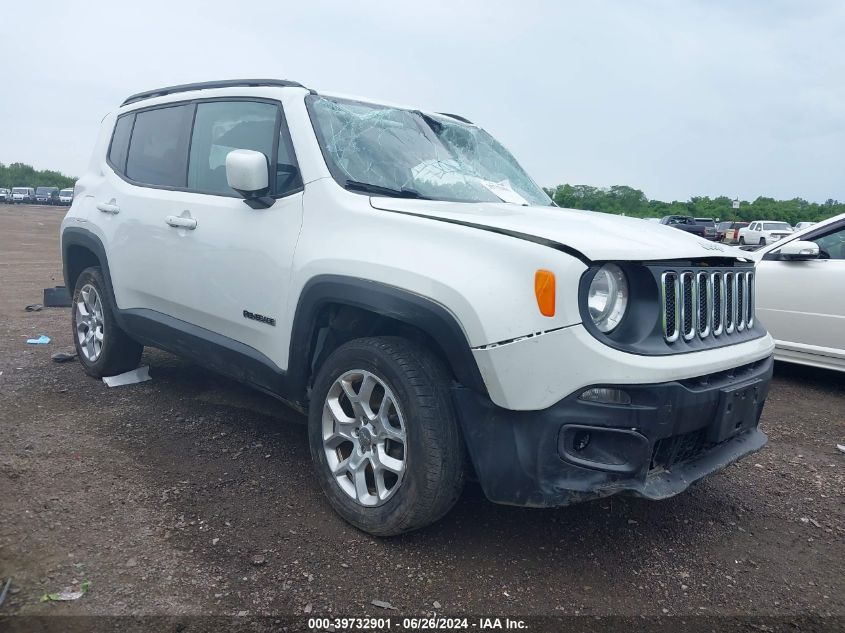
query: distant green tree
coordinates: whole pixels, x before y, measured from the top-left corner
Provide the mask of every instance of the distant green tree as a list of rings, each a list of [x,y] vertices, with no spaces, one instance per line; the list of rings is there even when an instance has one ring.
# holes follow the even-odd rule
[[[0,188],[27,187],[53,186],[61,189],[73,187],[76,178],[67,176],[57,171],[49,170],[36,170],[31,166],[20,162],[7,165],[0,163]]]
[[[623,185],[601,188],[585,185],[562,184],[545,190],[559,207],[589,210],[640,217],[662,217],[666,215],[679,214],[711,218],[722,221],[733,220],[750,221],[762,219],[785,221],[793,225],[801,221],[818,221],[845,212],[845,204],[831,198],[821,204],[813,203],[798,197],[788,200],[776,200],[770,197],[760,196],[753,201],[741,201],[739,210],[733,209],[733,199],[725,195],[712,198],[705,196],[695,196],[686,201],[667,202],[649,199],[642,191]]]

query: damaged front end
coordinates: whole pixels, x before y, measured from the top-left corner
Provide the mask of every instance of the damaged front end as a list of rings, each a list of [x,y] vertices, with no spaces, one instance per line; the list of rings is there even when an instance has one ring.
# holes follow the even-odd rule
[[[658,500],[680,493],[696,481],[763,447],[768,437],[757,427],[774,368],[771,357],[729,370],[691,379],[649,385],[595,386],[577,392],[542,411],[512,411],[496,406],[487,398],[460,386],[453,391],[470,457],[483,490],[491,502],[532,507],[555,507],[621,492]],[[607,387],[628,394],[626,402],[600,402],[582,397],[584,393]]]

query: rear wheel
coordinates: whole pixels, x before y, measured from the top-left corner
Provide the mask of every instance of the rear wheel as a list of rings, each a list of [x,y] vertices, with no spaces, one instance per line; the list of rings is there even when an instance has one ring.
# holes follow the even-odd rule
[[[767,243],[766,239],[762,237],[761,237],[759,242],[760,246],[765,246]]]
[[[746,244],[745,240],[743,236],[740,236],[739,240],[739,244],[741,245],[745,245]]]
[[[73,339],[80,362],[87,373],[97,378],[119,374],[137,367],[144,347],[134,341],[118,326],[114,314],[114,307],[100,267],[89,267],[80,274],[75,287],[72,304]]]
[[[378,536],[395,535],[423,527],[441,518],[456,502],[464,484],[464,450],[450,393],[451,379],[441,361],[429,351],[405,339],[390,337],[354,339],[332,353],[319,370],[311,395],[309,418],[309,443],[319,482],[331,505],[345,520],[362,530]]]

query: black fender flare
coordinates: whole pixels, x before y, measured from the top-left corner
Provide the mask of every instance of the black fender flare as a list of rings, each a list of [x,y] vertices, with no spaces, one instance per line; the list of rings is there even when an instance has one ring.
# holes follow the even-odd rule
[[[63,277],[65,285],[71,295],[74,289],[71,284],[69,260],[71,248],[75,246],[82,247],[92,252],[97,258],[114,302],[114,295],[106,252],[101,240],[90,230],[80,227],[65,227],[61,235],[61,251],[63,267]]]
[[[313,353],[311,348],[318,314],[323,307],[329,304],[340,304],[363,309],[417,328],[427,334],[440,346],[457,380],[466,387],[483,394],[488,392],[464,331],[455,315],[442,305],[431,299],[404,289],[382,283],[359,278],[339,275],[318,275],[308,281],[300,294],[291,330],[289,374],[295,391],[307,389]]]

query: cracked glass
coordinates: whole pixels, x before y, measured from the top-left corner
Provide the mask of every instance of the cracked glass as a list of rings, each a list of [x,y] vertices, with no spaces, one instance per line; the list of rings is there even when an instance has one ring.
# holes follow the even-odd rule
[[[342,186],[376,195],[470,202],[504,202],[547,206],[552,204],[550,199],[501,144],[480,127],[442,115],[432,115],[417,111],[313,95],[309,98],[309,108],[320,145],[333,176]]]

